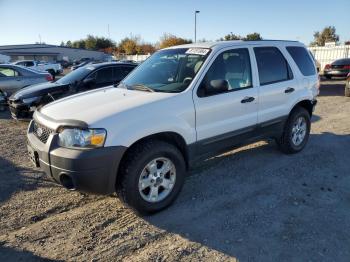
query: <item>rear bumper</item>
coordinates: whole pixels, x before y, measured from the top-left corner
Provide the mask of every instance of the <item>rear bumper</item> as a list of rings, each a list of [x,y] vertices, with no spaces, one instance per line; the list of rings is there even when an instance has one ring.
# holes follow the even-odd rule
[[[54,179],[58,183],[69,189],[74,189],[85,192],[100,194],[112,194],[115,190],[116,180],[119,164],[123,155],[127,147],[120,146],[108,147],[96,149],[73,149],[60,147],[58,144],[58,134],[54,133],[50,135],[46,143],[42,143],[33,132],[33,120],[29,126],[27,135],[28,139],[28,145],[32,148],[38,159],[37,163],[43,171]]]
[[[331,70],[324,70],[324,73],[322,73],[326,76],[344,77],[348,76],[347,75],[350,71],[350,70],[339,70],[333,69]]]

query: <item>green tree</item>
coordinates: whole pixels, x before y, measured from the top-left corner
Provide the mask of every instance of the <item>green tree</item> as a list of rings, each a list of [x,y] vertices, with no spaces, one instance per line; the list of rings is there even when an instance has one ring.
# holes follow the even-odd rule
[[[255,33],[247,34],[246,37],[243,38],[243,40],[248,41],[258,41],[263,39],[259,33],[253,32]]]
[[[61,41],[60,46],[65,46],[65,45],[64,41]]]
[[[69,47],[73,47],[72,42],[69,40],[68,40],[65,45],[65,46]]]
[[[237,40],[241,40],[242,38],[241,36],[233,34],[232,32],[231,32],[218,40],[222,41],[226,41]]]
[[[164,48],[173,46],[177,45],[186,44],[192,43],[192,40],[185,39],[168,33],[164,33],[162,37],[160,39],[160,43],[159,45],[161,49]]]
[[[336,28],[333,26],[327,26],[329,27],[325,27],[321,32],[317,31],[314,34],[314,41],[309,45],[314,46],[324,46],[326,42],[336,42],[336,44],[339,40],[339,35],[336,34]]]

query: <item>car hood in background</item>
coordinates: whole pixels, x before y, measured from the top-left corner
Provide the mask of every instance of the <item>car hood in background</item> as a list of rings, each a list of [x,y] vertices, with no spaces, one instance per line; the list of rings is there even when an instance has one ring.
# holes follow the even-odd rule
[[[67,85],[65,85],[56,83],[57,82],[44,82],[46,83],[42,83],[33,85],[23,88],[19,90],[10,97],[11,100],[15,100],[40,96],[46,94],[63,87]]]
[[[107,87],[78,94],[58,100],[47,105],[40,109],[40,112],[48,117],[56,120],[71,119],[83,121],[90,125],[102,119],[131,109],[176,95],[177,94],[171,93],[149,92],[133,90],[128,90],[123,88]]]

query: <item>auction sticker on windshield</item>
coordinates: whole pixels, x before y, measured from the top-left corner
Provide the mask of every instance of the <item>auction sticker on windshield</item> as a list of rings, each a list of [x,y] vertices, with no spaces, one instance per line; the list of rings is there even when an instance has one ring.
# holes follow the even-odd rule
[[[186,53],[187,54],[203,55],[203,56],[207,54],[210,50],[211,49],[201,48],[191,48],[187,50]]]

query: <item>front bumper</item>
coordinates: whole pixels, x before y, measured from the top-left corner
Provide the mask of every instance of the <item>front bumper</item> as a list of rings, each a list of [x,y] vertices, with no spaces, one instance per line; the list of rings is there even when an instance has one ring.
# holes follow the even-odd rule
[[[58,134],[54,132],[50,134],[46,143],[43,143],[34,133],[33,127],[34,121],[29,124],[27,136],[29,148],[32,148],[37,163],[44,172],[50,176],[57,182],[69,189],[74,189],[85,192],[100,194],[112,194],[115,190],[116,180],[119,164],[123,155],[127,148],[122,146],[107,147],[96,149],[73,149],[60,147],[58,144]]]
[[[24,104],[17,104],[14,102],[9,101],[9,107],[11,114],[11,116],[15,119],[31,119],[33,115],[33,111],[31,111],[29,106]]]

